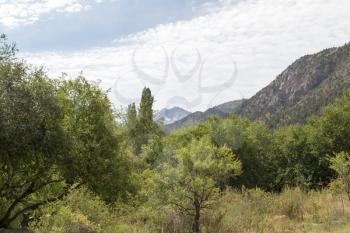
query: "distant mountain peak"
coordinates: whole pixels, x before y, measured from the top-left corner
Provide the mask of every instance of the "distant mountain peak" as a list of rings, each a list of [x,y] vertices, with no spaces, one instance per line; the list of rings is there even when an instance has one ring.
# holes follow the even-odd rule
[[[157,121],[161,121],[166,125],[167,125],[182,119],[192,113],[180,107],[174,106],[175,107],[168,108],[164,108],[158,111],[156,111],[155,116],[155,120]]]
[[[236,113],[239,109],[242,104],[245,100],[243,99],[241,100],[237,100],[224,103],[210,108],[203,112],[199,111],[189,114],[181,119],[178,120],[168,124],[165,124],[165,129],[166,131],[170,131],[176,129],[189,125],[195,124],[204,121],[213,115],[222,117],[226,117],[231,113]]]

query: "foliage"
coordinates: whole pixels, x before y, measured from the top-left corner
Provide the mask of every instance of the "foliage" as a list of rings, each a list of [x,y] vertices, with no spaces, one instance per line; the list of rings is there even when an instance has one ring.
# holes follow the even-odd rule
[[[160,128],[154,120],[153,117],[153,107],[154,97],[153,97],[150,89],[145,87],[142,92],[142,95],[140,103],[140,107],[137,112],[136,108],[134,103],[130,104],[127,111],[127,122],[126,122],[128,137],[130,141],[136,155],[139,155],[141,152],[142,146],[148,143],[148,139],[149,140],[156,135],[160,135],[161,133]]]
[[[350,202],[344,202],[336,195],[332,195],[329,190],[306,192],[296,188],[294,189],[287,189],[277,194],[263,191],[259,189],[225,190],[210,211],[203,211],[201,217],[201,233],[215,232],[228,233],[234,232],[249,233],[271,233],[304,232],[310,233],[341,232],[349,232]],[[44,209],[40,220],[31,223],[31,229],[35,232],[75,232],[80,232],[84,232],[129,233],[148,233],[152,232],[167,233],[175,232],[182,233],[191,233],[191,222],[187,216],[164,205],[152,206],[143,205],[136,207],[123,205],[124,212],[116,211],[111,206],[107,206],[84,188],[73,192],[61,201],[52,204]]]
[[[26,225],[28,213],[47,203],[63,197],[72,189],[83,183],[101,195],[107,200],[115,199],[132,188],[132,183],[129,178],[132,159],[128,158],[126,150],[120,151],[123,139],[120,134],[107,96],[97,87],[91,84],[81,77],[68,81],[56,81],[48,79],[42,70],[30,70],[24,63],[5,63],[0,66],[0,121],[0,143],[1,147],[0,162],[0,201],[1,205],[0,214],[0,227],[6,227],[18,220]]]
[[[342,198],[346,195],[350,201],[350,91],[320,112],[319,116],[311,117],[304,125],[296,124],[270,129],[262,122],[256,122],[234,115],[227,118],[209,117],[207,121],[165,134],[153,119],[153,109],[154,98],[149,88],[143,88],[139,109],[134,103],[128,106],[126,121],[122,122],[107,97],[107,93],[81,76],[74,79],[50,79],[42,69],[33,68],[15,58],[15,45],[8,42],[6,36],[0,35],[0,228],[6,227],[20,228],[29,226],[35,232],[222,232],[324,232],[336,230],[333,221],[339,221],[344,230],[348,226],[342,223],[349,220],[349,203]],[[286,122],[292,122],[301,115],[299,111],[287,116]],[[283,108],[269,116],[269,120],[275,121],[274,117],[285,114]],[[315,112],[315,108],[307,111],[301,104],[302,113]],[[297,97],[297,105],[303,102],[303,97]],[[326,97],[321,100],[323,105],[329,102]],[[310,99],[305,97],[305,103],[310,103]],[[330,99],[341,93],[336,92]]]
[[[0,64],[10,62],[15,59],[15,55],[17,50],[15,43],[9,43],[8,40],[7,36],[4,34],[0,34]]]
[[[227,147],[216,147],[211,144],[207,137],[199,141],[194,140],[186,147],[178,150],[175,154],[173,163],[169,164],[164,164],[160,176],[159,184],[165,189],[161,191],[167,194],[166,202],[174,206],[184,213],[194,218],[193,223],[193,231],[198,232],[201,210],[211,208],[217,198],[220,191],[219,186],[224,184],[226,179],[240,174],[241,164]]]
[[[67,186],[63,182],[62,175],[58,172],[58,162],[61,156],[69,151],[69,144],[66,139],[66,135],[61,124],[63,117],[63,109],[56,94],[54,83],[46,78],[40,69],[31,73],[23,63],[15,63],[13,64],[2,64],[0,68],[0,91],[2,94],[0,98],[0,143],[1,147],[0,162],[0,199],[1,203],[0,222],[0,227],[8,225],[29,210],[36,208],[45,202],[64,194]],[[41,199],[33,194],[45,193]],[[58,184],[55,188],[51,187],[54,183]]]
[[[335,171],[336,171],[341,182],[344,190],[347,194],[349,200],[350,202],[350,157],[349,153],[343,152],[338,153],[334,156],[336,157],[330,158],[331,166],[329,167]]]
[[[110,232],[108,228],[113,221],[111,218],[111,210],[96,196],[85,188],[81,188],[74,191],[62,200],[58,201],[47,206],[43,209],[39,211],[41,216],[38,220],[31,223],[31,228],[35,233],[58,232],[74,232],[78,233],[83,232],[89,233],[102,232]]]
[[[269,152],[271,144],[271,132],[266,128],[264,124],[258,123],[253,123],[246,119],[233,115],[229,119],[223,120],[212,118],[207,123],[209,129],[209,133],[214,143],[219,146],[226,145],[234,152],[242,163],[243,172],[237,181],[230,183],[238,187],[243,185],[246,187],[252,188],[257,186],[266,188],[268,189],[272,187],[273,180],[273,176],[271,160],[269,156]]]
[[[288,185],[293,187],[298,186],[305,189],[317,186],[320,181],[318,179],[322,177],[320,174],[321,168],[319,164],[320,157],[316,157],[311,151],[309,140],[309,133],[306,127],[299,125],[294,125],[276,130],[274,134],[274,144],[273,153],[277,172],[276,183],[276,187],[283,188],[283,186]]]

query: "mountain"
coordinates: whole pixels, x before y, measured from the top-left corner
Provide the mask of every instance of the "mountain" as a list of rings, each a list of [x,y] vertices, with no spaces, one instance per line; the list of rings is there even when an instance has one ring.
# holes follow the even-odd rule
[[[165,125],[165,130],[169,131],[206,120],[211,115],[217,115],[222,117],[226,117],[231,113],[235,113],[254,121],[264,121],[270,128],[296,123],[305,123],[309,115],[317,115],[323,107],[332,103],[347,90],[350,89],[350,43],[340,47],[326,49],[316,54],[303,56],[297,60],[281,73],[277,78],[251,98],[247,100],[241,100],[228,102],[211,108],[204,112],[195,112],[175,122]]]
[[[321,108],[331,103],[346,90],[350,88],[350,43],[340,47],[327,49],[313,55],[308,55],[300,58],[291,65],[284,71],[271,83],[260,91],[254,96],[243,103],[238,113],[243,116],[255,121],[265,121],[269,127],[276,127],[293,123],[305,123],[308,116],[319,113]]]
[[[234,113],[238,111],[240,107],[245,100],[241,100],[237,100],[224,103],[214,107],[210,108],[204,112],[202,112],[198,111],[191,114],[190,114],[182,119],[174,122],[170,124],[166,124],[165,127],[165,131],[169,131],[180,128],[186,126],[198,123],[206,120],[209,116],[214,115],[222,117],[227,117],[230,113]]]
[[[174,107],[169,109],[165,108],[155,113],[155,120],[160,121],[162,121],[165,125],[170,124],[174,122],[182,119],[192,113],[179,107]]]

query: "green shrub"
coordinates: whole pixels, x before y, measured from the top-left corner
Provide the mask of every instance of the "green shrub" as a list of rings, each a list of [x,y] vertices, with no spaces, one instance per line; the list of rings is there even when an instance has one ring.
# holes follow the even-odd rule
[[[101,200],[90,192],[85,188],[81,188],[74,191],[61,201],[58,201],[44,208],[39,212],[37,213],[38,219],[30,224],[30,228],[35,232],[39,233],[56,232],[64,232],[71,233],[80,232],[84,233],[107,232],[109,227],[113,222],[113,218],[110,210]]]

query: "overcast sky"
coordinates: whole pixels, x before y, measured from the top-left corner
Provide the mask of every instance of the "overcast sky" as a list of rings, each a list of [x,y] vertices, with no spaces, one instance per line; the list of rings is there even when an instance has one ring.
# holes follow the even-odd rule
[[[350,0],[344,0],[35,0],[0,0],[0,31],[6,33],[10,39],[17,42],[21,57],[36,65],[44,65],[48,73],[53,77],[57,77],[63,72],[74,78],[81,72],[90,80],[96,80],[103,89],[108,89],[110,98],[116,106],[125,105],[138,99],[143,86],[150,86],[155,96],[157,109],[176,105],[191,110],[202,110],[217,104],[232,100],[250,97],[269,83],[290,64],[301,56],[314,53],[326,48],[342,45],[350,41]]]

